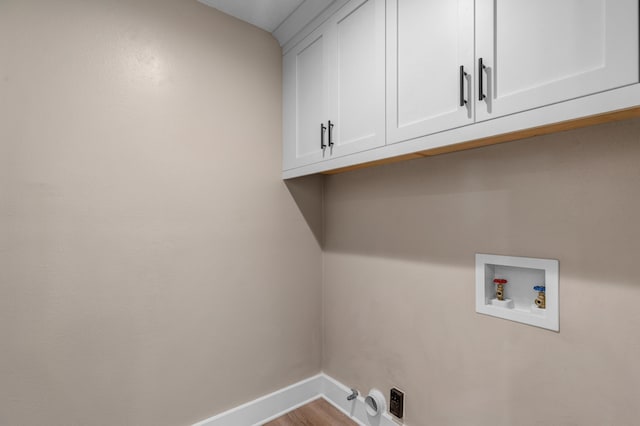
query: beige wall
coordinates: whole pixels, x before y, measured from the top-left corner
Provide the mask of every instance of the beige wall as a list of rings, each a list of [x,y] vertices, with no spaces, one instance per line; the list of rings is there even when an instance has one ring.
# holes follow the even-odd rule
[[[485,148],[332,176],[326,179],[324,316],[325,325],[323,370],[339,380],[363,391],[379,386],[386,394],[395,385],[406,392],[406,423],[411,426],[434,425],[514,426],[539,425],[637,425],[640,418],[640,268],[640,119]],[[474,313],[474,256],[476,252],[560,259],[560,333]]]
[[[271,35],[191,0],[78,0],[42,1],[11,0],[0,2],[0,425],[187,425],[314,374],[320,370],[320,312],[321,249],[281,178],[281,50]]]
[[[325,180],[325,216],[320,216],[322,179],[316,177],[283,183],[280,179],[280,49],[270,35],[190,0],[84,1],[7,1],[0,2],[0,425],[182,425],[192,423],[316,373],[321,368],[321,307],[324,303],[324,371],[359,389],[399,387],[405,391],[408,425],[634,425],[640,417],[640,334],[640,276],[635,268],[640,257],[640,119],[329,177]],[[473,254],[478,252],[560,259],[561,331],[556,333],[474,313]]]

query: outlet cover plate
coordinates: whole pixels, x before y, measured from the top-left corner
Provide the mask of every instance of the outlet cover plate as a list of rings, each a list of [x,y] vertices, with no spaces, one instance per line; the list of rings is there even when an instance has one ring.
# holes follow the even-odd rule
[[[396,417],[401,419],[403,417],[404,401],[404,393],[396,388],[392,388],[390,391],[390,403],[389,412]]]

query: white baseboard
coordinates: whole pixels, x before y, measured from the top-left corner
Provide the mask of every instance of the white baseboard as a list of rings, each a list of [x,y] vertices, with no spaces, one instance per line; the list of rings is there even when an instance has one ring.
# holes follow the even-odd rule
[[[369,390],[359,390],[360,394],[357,399],[350,401],[347,400],[347,396],[351,394],[350,388],[341,383],[329,376],[321,373],[322,381],[322,397],[348,416],[355,422],[361,426],[400,426],[404,424],[394,421],[391,415],[387,412],[376,418],[369,416],[366,412],[364,400]]]
[[[259,426],[282,415],[318,398],[323,398],[352,419],[356,423],[361,426],[397,426],[402,424],[394,421],[388,413],[383,413],[380,417],[374,418],[367,415],[364,403],[364,395],[360,395],[357,399],[349,402],[346,398],[351,393],[350,388],[325,374],[321,373],[277,391],[197,423],[192,426]],[[362,393],[369,390],[361,390]]]

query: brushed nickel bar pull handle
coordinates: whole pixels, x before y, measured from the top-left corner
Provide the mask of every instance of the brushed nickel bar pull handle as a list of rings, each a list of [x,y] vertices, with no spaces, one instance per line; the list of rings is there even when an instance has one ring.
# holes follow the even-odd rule
[[[321,143],[321,149],[323,150],[325,149],[327,145],[325,144],[324,139],[325,132],[327,129],[327,127],[323,124],[325,123],[321,123],[321,139],[320,137]]]
[[[478,70],[479,76],[478,75],[479,85],[479,96],[478,100],[483,101],[486,97],[484,93],[483,85],[483,81],[484,71],[486,67],[483,63],[483,59],[479,58]]]
[[[333,130],[334,124],[330,122],[332,121],[330,120],[328,120],[328,145],[329,147],[333,147],[334,144],[333,139]]]
[[[459,101],[460,107],[463,107],[467,102],[464,98],[464,82],[465,78],[468,74],[464,71],[464,67],[462,64],[459,69],[460,75],[460,90],[459,94],[460,98]]]

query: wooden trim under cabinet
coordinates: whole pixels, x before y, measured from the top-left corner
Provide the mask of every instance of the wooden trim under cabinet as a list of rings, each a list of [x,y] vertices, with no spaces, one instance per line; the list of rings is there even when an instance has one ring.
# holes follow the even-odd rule
[[[570,120],[560,122],[502,134],[469,141],[398,156],[373,161],[335,169],[322,172],[322,174],[329,175],[335,174],[376,166],[459,151],[477,148],[517,140],[543,135],[562,132],[579,128],[640,117],[640,106],[626,109]]]

